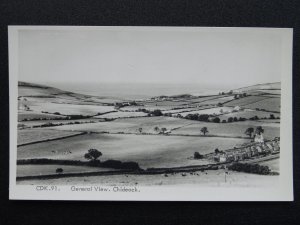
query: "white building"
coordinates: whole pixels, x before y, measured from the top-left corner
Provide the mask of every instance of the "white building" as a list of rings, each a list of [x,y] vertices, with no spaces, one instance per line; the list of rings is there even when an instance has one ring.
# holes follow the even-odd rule
[[[255,134],[254,141],[255,142],[260,143],[264,143],[264,139],[262,133],[260,134]]]

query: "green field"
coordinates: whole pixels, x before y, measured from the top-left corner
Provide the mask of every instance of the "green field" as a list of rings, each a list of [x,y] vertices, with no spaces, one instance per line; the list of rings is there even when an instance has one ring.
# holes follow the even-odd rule
[[[26,129],[18,130],[18,139],[17,141],[18,145],[23,144],[25,144],[38,141],[46,141],[46,140],[58,138],[65,137],[76,134],[78,134],[81,132],[63,131],[54,130],[43,128],[35,128],[33,129]]]
[[[279,98],[269,98],[252,104],[248,104],[246,107],[246,108],[257,109],[255,108],[263,109],[269,111],[273,111],[280,112],[280,104],[281,99]]]
[[[248,137],[248,136],[244,134],[247,128],[252,127],[254,128],[258,126],[262,126],[265,131],[264,132],[263,136],[267,139],[273,139],[280,136],[280,124],[274,123],[275,124],[269,123],[263,123],[251,121],[238,122],[230,123],[218,123],[206,122],[202,122],[194,121],[196,122],[192,124],[173,131],[172,130],[172,134],[196,135],[200,135],[200,129],[203,127],[207,127],[209,132],[207,135],[215,135],[233,137]]]
[[[181,113],[179,113],[183,116],[185,116],[189,114],[196,114],[196,113],[200,114],[217,115],[227,112],[230,112],[234,109],[230,107],[213,107],[215,108],[204,109],[200,110],[192,111]]]
[[[18,121],[21,121],[27,119],[53,119],[60,118],[64,118],[66,117],[58,115],[50,114],[41,113],[29,111],[19,111],[18,114]]]
[[[74,173],[104,171],[112,171],[115,169],[107,168],[92,167],[84,166],[80,166],[60,165],[18,165],[17,168],[17,177],[28,176],[45,175],[56,174],[56,170],[57,168],[61,168],[63,169],[63,173]]]
[[[160,116],[162,117],[150,117],[118,119],[113,121],[107,122],[102,122],[89,124],[69,125],[62,126],[58,127],[53,127],[53,129],[61,130],[74,131],[82,131],[105,132],[110,132],[114,133],[118,132],[133,133],[140,133],[138,129],[141,128],[143,133],[158,133],[153,129],[156,127],[163,128],[167,128],[168,130],[181,127],[190,124],[194,123],[194,121],[181,119],[177,118],[167,117]]]
[[[237,99],[236,99],[227,103],[225,103],[225,106],[246,106],[253,103],[261,101],[265,99],[268,99],[268,97],[262,96],[248,96],[246,97],[241,98]]]
[[[273,113],[261,111],[251,110],[243,110],[245,111],[241,111],[227,114],[220,115],[219,118],[220,118],[222,122],[222,120],[226,120],[230,117],[235,117],[239,118],[242,117],[248,119],[255,116],[258,116],[258,118],[265,118],[263,117],[269,118],[271,114],[273,114],[275,118],[280,117],[280,114],[278,113]]]
[[[18,159],[31,158],[44,158],[61,159],[84,160],[84,153],[86,153],[88,149],[95,148],[101,151],[103,155],[103,160],[112,159],[124,161],[135,161],[139,163],[141,167],[145,168],[152,167],[171,167],[207,163],[206,161],[188,159],[190,158],[196,150],[202,153],[208,153],[214,151],[215,148],[226,149],[238,146],[249,141],[244,139],[226,138],[204,137],[170,136],[152,135],[135,135],[113,134],[86,134],[65,139],[18,147]]]
[[[95,115],[98,113],[105,113],[110,111],[114,111],[114,107],[112,106],[91,105],[65,104],[60,104],[48,102],[41,102],[37,103],[34,103],[36,104],[30,106],[30,109],[37,112],[45,111],[50,113],[54,113],[57,112],[63,115]]]

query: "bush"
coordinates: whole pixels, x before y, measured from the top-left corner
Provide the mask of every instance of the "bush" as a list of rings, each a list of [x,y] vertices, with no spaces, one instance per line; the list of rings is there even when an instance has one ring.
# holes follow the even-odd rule
[[[85,154],[84,157],[85,158],[92,161],[96,161],[101,155],[102,157],[102,153],[96,149],[90,149],[89,148],[88,153]]]
[[[194,159],[203,159],[203,154],[202,156],[199,152],[195,152],[194,155]]]
[[[233,118],[231,117],[229,117],[227,121],[229,122],[227,123],[233,122]]]
[[[269,119],[275,119],[275,116],[272,114],[271,113]]]
[[[220,118],[219,117],[215,117],[212,121],[216,123],[220,123]]]
[[[58,174],[63,173],[63,169],[61,168],[57,168],[56,171],[56,173],[60,173]]]
[[[241,172],[251,173],[256,174],[265,175],[269,175],[271,171],[269,167],[268,166],[264,166],[257,164],[238,163],[237,163],[235,163],[231,165],[227,168],[230,170]]]
[[[162,110],[153,110],[155,111],[151,112],[152,115],[157,116],[161,116],[164,114],[160,111]]]
[[[123,168],[122,167],[122,162],[117,160],[108,160],[103,162],[100,164],[104,167],[119,169]]]

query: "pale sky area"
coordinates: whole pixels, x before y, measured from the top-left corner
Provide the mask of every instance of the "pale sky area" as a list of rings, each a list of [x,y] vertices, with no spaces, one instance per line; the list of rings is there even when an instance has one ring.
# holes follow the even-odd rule
[[[38,83],[59,82],[71,82],[78,83],[82,82],[101,83],[111,82],[142,83],[173,83],[177,84],[188,83],[198,83],[204,85],[213,85],[235,87],[240,87],[254,84],[280,81],[281,71],[281,39],[278,34],[270,32],[230,32],[224,30],[211,32],[199,30],[195,31],[189,30],[185,31],[173,30],[165,31],[161,29],[151,30],[136,30],[127,31],[107,30],[19,30],[19,80]]]

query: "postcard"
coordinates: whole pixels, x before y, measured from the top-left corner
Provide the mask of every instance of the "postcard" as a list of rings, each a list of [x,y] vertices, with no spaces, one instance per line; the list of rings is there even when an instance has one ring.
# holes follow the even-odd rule
[[[103,200],[126,201],[293,201],[292,128],[292,56],[293,30],[289,28],[145,27],[34,26],[8,26],[9,55],[10,121],[10,200],[75,200],[98,201]]]

